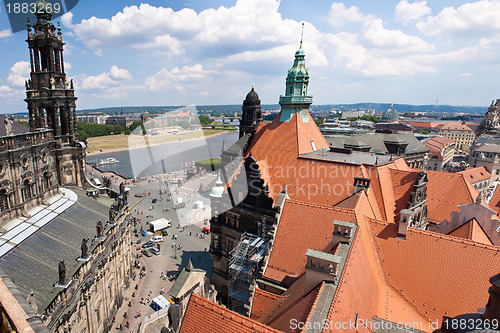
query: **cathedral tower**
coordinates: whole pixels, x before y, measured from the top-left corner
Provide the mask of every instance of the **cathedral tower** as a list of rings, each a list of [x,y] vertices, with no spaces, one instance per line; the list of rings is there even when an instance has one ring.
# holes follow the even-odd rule
[[[56,159],[58,171],[59,185],[73,185],[82,186],[84,178],[84,148],[78,141],[76,130],[76,98],[74,94],[73,81],[69,82],[64,71],[63,46],[62,35],[60,27],[56,28],[50,21],[52,13],[45,10],[47,8],[45,0],[38,0],[35,8],[43,8],[36,12],[37,21],[32,28],[28,21],[27,27],[28,35],[27,42],[29,47],[31,71],[30,78],[26,83],[26,99],[29,116],[30,132],[51,129],[56,143]]]

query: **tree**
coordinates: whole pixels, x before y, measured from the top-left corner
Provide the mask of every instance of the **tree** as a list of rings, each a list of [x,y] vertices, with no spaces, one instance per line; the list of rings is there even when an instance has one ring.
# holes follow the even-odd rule
[[[324,120],[323,118],[318,118],[314,119],[315,122],[318,127],[319,127],[323,124]]]
[[[200,115],[199,118],[200,124],[203,125],[209,125],[213,122],[212,121],[208,115]]]

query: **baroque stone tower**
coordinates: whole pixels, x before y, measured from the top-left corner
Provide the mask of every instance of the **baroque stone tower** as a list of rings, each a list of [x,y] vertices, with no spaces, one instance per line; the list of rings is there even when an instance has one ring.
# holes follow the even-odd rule
[[[76,108],[73,82],[68,81],[64,70],[63,47],[62,35],[60,27],[56,28],[50,21],[53,14],[44,10],[40,10],[36,13],[37,21],[32,28],[28,21],[27,27],[28,35],[27,42],[29,47],[31,70],[30,79],[25,83],[27,107],[29,111],[29,124],[31,132],[40,131],[48,129],[52,131],[56,144],[56,160],[59,185],[72,185],[81,186],[84,182],[84,163],[85,149],[83,143],[78,142],[76,130]],[[37,3],[46,3],[46,0],[38,0]],[[37,6],[36,8],[48,8],[45,6]]]
[[[241,138],[245,133],[249,133],[253,136],[257,130],[259,125],[262,120],[261,103],[258,94],[255,92],[253,84],[251,91],[247,94],[246,98],[243,102],[242,111],[242,119],[240,125],[240,132],[239,137]]]

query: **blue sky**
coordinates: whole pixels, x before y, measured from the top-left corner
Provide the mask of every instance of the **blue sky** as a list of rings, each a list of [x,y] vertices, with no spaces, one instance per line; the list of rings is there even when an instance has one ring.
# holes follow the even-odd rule
[[[284,81],[300,39],[301,22],[305,22],[304,47],[311,78],[310,89],[315,104],[370,102],[390,102],[416,104],[442,104],[488,106],[492,99],[500,97],[498,78],[500,71],[500,1],[415,1],[409,0],[379,1],[357,0],[345,2],[318,0],[239,0],[134,1],[102,1],[84,0],[71,11],[53,22],[61,20],[65,50],[66,73],[76,83],[77,107],[81,109],[113,106],[207,104],[240,104],[253,83],[264,104],[276,103],[284,90]],[[0,7],[0,113],[26,111],[24,84],[29,75],[28,53],[25,32],[11,34],[3,2]]]

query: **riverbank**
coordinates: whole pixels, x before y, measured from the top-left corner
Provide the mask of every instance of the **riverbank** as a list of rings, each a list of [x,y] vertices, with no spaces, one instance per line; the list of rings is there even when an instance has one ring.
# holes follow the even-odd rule
[[[174,135],[151,136],[146,138],[142,136],[128,135],[115,135],[96,137],[87,139],[88,146],[86,150],[87,157],[88,156],[105,153],[109,153],[129,150],[143,148],[147,145],[150,146],[155,146],[170,142],[183,141],[187,141],[216,136],[227,132],[227,130],[220,130],[204,129],[203,132],[199,131],[192,131],[187,133]]]

